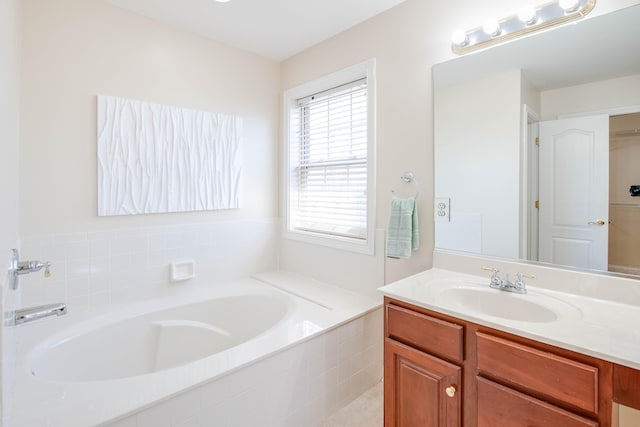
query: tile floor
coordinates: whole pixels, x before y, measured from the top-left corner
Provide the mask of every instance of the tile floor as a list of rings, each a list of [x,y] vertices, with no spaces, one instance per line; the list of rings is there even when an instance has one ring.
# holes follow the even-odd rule
[[[324,422],[321,427],[383,427],[383,383],[379,382],[348,405],[335,413]]]

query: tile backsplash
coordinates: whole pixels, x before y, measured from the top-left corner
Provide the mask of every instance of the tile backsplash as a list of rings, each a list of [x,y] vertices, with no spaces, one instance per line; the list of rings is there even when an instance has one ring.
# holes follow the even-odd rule
[[[51,261],[51,277],[45,278],[42,271],[20,277],[21,303],[24,307],[55,302],[66,302],[70,309],[77,310],[97,309],[171,291],[177,287],[213,285],[247,277],[252,274],[277,268],[278,219],[220,221],[212,223],[87,232],[64,233],[21,237],[20,260],[30,260]],[[195,266],[195,277],[185,282],[170,282],[170,263],[193,259]]]

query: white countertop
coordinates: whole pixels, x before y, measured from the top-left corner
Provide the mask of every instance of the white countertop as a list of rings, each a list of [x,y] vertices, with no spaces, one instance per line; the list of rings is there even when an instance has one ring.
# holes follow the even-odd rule
[[[506,294],[506,292],[489,288],[489,276],[478,276],[437,268],[433,268],[378,289],[386,296],[438,312],[566,349],[586,354],[640,370],[640,306],[575,293],[561,292],[528,284],[528,294],[521,295],[510,294],[512,298],[558,302],[551,308],[559,314],[556,320],[541,322],[521,321],[486,314],[474,309],[467,309],[457,301],[449,300],[443,297],[440,291],[449,283],[451,287],[460,286],[485,286],[489,291]]]

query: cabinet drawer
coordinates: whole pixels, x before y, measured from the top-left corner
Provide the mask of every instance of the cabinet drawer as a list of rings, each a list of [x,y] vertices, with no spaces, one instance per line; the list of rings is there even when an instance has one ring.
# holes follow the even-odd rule
[[[479,373],[528,392],[548,397],[594,414],[598,413],[598,368],[547,352],[479,332],[477,332],[477,366]]]
[[[463,362],[463,326],[442,320],[394,305],[386,304],[386,329],[388,337],[421,350],[453,361]]]
[[[576,415],[547,403],[492,382],[483,378],[477,377],[478,411],[478,427],[521,427],[525,426],[534,427],[598,427],[598,422]]]

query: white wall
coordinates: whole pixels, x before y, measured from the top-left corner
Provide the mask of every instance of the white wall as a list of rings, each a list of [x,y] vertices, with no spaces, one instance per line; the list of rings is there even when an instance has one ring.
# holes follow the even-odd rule
[[[20,0],[7,0],[0,2],[0,194],[2,199],[0,213],[0,271],[7,271],[10,249],[18,246],[18,172],[19,116],[20,58]],[[15,357],[14,335],[13,330],[0,325],[0,424],[6,415],[10,396],[5,385],[10,379]],[[11,310],[17,303],[18,295],[15,291],[7,289],[6,274],[1,274],[0,279],[0,313]]]
[[[542,120],[552,120],[557,119],[559,115],[592,112],[608,109],[631,106],[640,106],[640,74],[630,76],[552,90],[541,92],[541,108]]]
[[[438,141],[435,151],[436,165],[449,165],[438,168],[435,177],[436,197],[451,197],[451,222],[436,222],[436,247],[517,259],[519,248],[520,142],[521,94],[521,71],[515,70],[452,86],[437,88],[435,93],[436,119],[435,137]]]
[[[276,217],[278,213],[277,155],[279,65],[274,62],[156,22],[98,0],[24,0],[21,151],[20,162],[20,231],[23,236],[45,234],[172,224],[209,222],[225,219]],[[99,93],[219,113],[237,115],[243,117],[243,174],[241,190],[241,210],[97,218],[96,126],[96,97]]]

